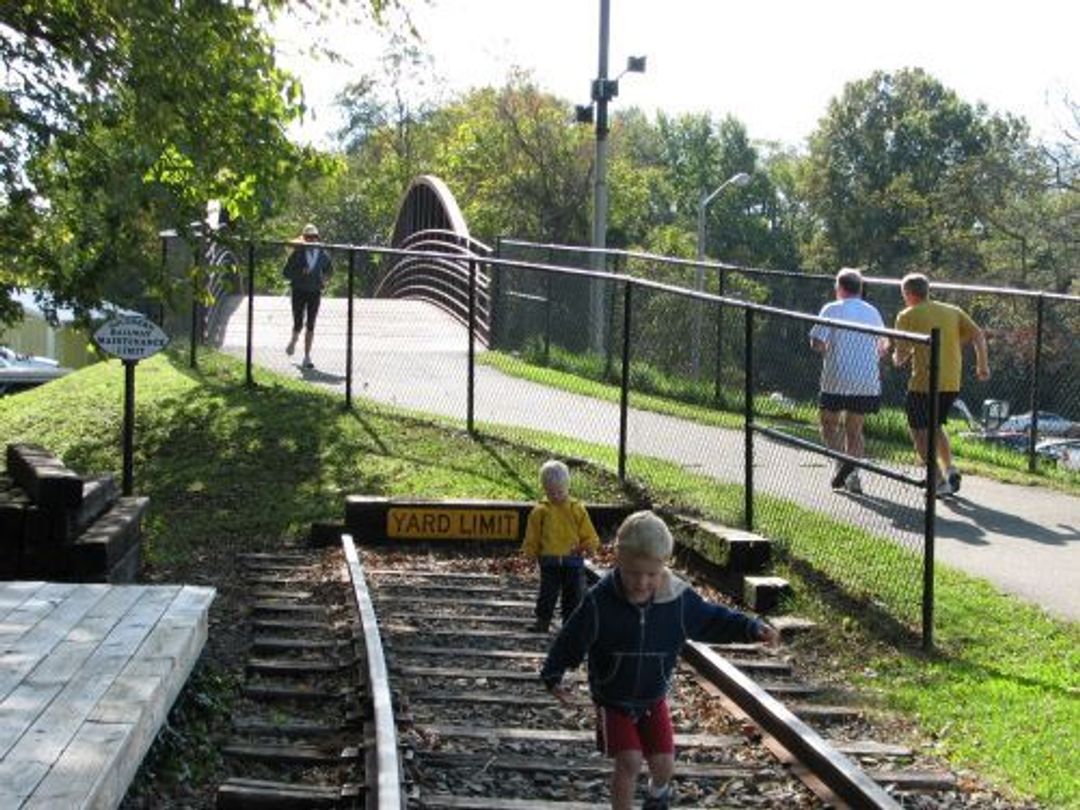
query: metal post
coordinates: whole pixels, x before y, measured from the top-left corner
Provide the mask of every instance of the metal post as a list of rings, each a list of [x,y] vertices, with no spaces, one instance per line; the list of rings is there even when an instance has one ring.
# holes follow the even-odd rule
[[[500,346],[501,316],[501,309],[502,267],[499,263],[502,258],[502,236],[497,236],[495,242],[494,262],[490,265],[492,270],[489,282],[489,348],[496,349]]]
[[[164,329],[165,321],[165,297],[166,281],[168,262],[168,236],[161,236],[161,273],[159,295],[161,299],[159,303],[159,310],[158,325]]]
[[[347,331],[346,354],[346,376],[345,405],[346,409],[352,409],[353,365],[354,313],[355,267],[355,250],[350,250],[348,254],[347,301]]]
[[[744,391],[744,522],[746,531],[753,531],[754,523],[754,485],[753,468],[754,446],[753,438],[754,418],[753,393],[754,381],[753,350],[753,309],[748,306],[745,310],[744,333],[744,366],[745,370]]]
[[[544,331],[543,352],[543,362],[544,366],[550,366],[550,347],[552,312],[552,280],[553,274],[548,271],[545,275]],[[550,247],[547,252],[547,264],[553,264],[553,251]]]
[[[613,361],[613,345],[612,341],[615,329],[616,307],[616,287],[612,286],[609,298],[607,339],[605,353],[606,357],[603,378],[605,382],[611,379],[611,372]],[[621,275],[622,267],[625,257],[623,253],[616,253],[614,275]]]
[[[191,310],[191,324],[190,347],[189,368],[195,368],[197,364],[197,337],[199,317],[199,291],[198,276],[199,272],[197,266],[196,273],[196,278],[193,282],[192,287],[193,298]]]
[[[467,430],[470,435],[474,434],[475,365],[476,302],[476,262],[470,259],[469,267],[468,343],[467,396]]]
[[[247,315],[246,338],[245,373],[246,385],[250,387],[254,385],[253,376],[253,332],[254,298],[255,242],[251,239],[248,243],[247,270]]]
[[[622,362],[622,368],[620,402],[620,420],[618,458],[618,478],[621,483],[626,483],[626,464],[628,429],[628,407],[631,343],[632,286],[628,280],[624,284]]]
[[[1037,457],[1035,450],[1037,439],[1040,398],[1041,367],[1044,323],[1044,297],[1041,292],[1036,299],[1036,331],[1031,385],[1029,398],[1031,418],[1031,425],[1028,443],[1028,466],[1030,472],[1035,472]]]
[[[709,197],[703,194],[698,206],[697,231],[697,264],[695,270],[695,290],[700,291],[704,290],[705,274],[704,260],[705,254],[705,215]],[[699,379],[702,342],[703,302],[696,299],[693,303],[692,318],[691,349],[691,372],[694,380]]]
[[[595,250],[592,263],[593,269],[603,271],[606,265],[605,258],[608,198],[606,182],[609,91],[608,82],[608,57],[610,22],[610,0],[600,0],[599,53],[598,78],[594,84],[592,96],[596,103],[596,117],[595,126],[596,140],[592,246]],[[601,279],[592,279],[589,283],[589,321],[591,349],[597,353],[603,351],[603,288]]]
[[[133,495],[133,452],[135,405],[135,367],[138,361],[130,360],[124,360],[125,383],[124,388],[123,444],[122,451],[123,458],[122,467],[122,495],[127,496]]]
[[[926,447],[926,481],[924,527],[923,594],[922,605],[922,645],[924,650],[930,650],[933,645],[934,558],[935,551],[937,465],[936,437],[938,429],[938,404],[940,365],[940,329],[931,329],[929,353],[928,421]]]
[[[723,354],[723,340],[725,305],[721,303],[717,305],[717,323],[715,367],[714,399],[718,406],[722,401],[722,390],[721,386]],[[718,295],[723,298],[725,294],[725,270],[721,266],[718,270]]]

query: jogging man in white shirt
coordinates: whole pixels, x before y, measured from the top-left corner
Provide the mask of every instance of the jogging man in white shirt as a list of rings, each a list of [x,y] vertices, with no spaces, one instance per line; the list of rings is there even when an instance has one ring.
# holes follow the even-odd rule
[[[809,335],[811,349],[823,355],[819,401],[822,438],[829,448],[859,459],[864,455],[863,427],[866,415],[879,411],[881,392],[879,361],[887,349],[887,341],[880,336],[818,323],[811,328]],[[859,269],[843,268],[837,273],[835,286],[836,300],[825,305],[818,317],[876,327],[884,326],[879,310],[862,299],[863,280]],[[855,493],[863,492],[857,468],[849,462],[836,461],[831,482],[833,489],[843,489]]]

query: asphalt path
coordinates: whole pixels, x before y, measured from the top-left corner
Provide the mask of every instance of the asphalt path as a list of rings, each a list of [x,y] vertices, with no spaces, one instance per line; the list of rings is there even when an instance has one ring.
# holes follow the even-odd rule
[[[1043,607],[1050,615],[1080,620],[1080,498],[1043,488],[1013,485],[965,475],[960,495],[937,502],[936,561],[992,582],[998,589]],[[354,314],[353,394],[407,408],[462,419],[466,417],[467,335],[460,325],[437,308],[411,300],[358,300]],[[829,487],[830,467],[817,455],[759,438],[755,440],[755,485],[761,491],[776,494],[811,509],[883,533],[912,548],[922,548],[922,493],[880,476],[863,476],[864,496],[836,494]],[[476,366],[475,420],[534,429],[614,447],[619,439],[618,406],[512,377],[486,366]],[[347,322],[344,300],[323,299],[313,350],[314,369],[301,369],[302,349],[290,358],[284,351],[291,325],[288,300],[283,297],[256,297],[253,324],[253,363],[344,392]],[[743,433],[631,408],[628,420],[628,453],[664,459],[724,482],[742,482]],[[246,306],[238,306],[223,331],[222,350],[243,357],[245,353]]]

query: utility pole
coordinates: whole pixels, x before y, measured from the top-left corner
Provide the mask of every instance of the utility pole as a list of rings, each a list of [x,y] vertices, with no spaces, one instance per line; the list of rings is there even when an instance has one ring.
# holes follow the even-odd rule
[[[608,81],[608,61],[610,30],[610,0],[600,0],[598,77],[593,84],[591,96],[596,106],[595,131],[595,163],[592,241],[592,268],[600,272],[606,269],[605,258],[608,202],[606,172],[607,166],[608,102],[617,92],[617,84]],[[589,284],[589,343],[592,350],[598,353],[604,351],[605,336],[604,305],[604,282],[594,278]]]

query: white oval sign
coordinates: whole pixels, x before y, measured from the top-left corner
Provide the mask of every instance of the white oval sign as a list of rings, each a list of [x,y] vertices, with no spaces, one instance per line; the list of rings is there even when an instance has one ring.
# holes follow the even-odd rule
[[[100,327],[94,335],[94,340],[101,349],[107,353],[123,360],[137,361],[151,356],[165,347],[169,341],[168,336],[153,322],[141,315],[125,315],[115,317]]]

